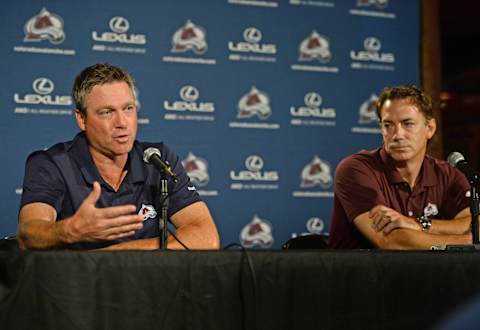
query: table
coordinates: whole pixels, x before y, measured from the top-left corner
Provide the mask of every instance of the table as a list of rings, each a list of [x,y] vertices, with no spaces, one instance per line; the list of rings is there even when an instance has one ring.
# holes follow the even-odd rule
[[[430,251],[415,251],[411,252],[366,250],[362,251],[315,250],[265,251],[110,251],[32,251],[24,252],[14,250],[0,252],[0,329],[206,329],[210,330],[263,329],[426,329],[439,322],[457,307],[480,294],[480,254],[476,252]]]

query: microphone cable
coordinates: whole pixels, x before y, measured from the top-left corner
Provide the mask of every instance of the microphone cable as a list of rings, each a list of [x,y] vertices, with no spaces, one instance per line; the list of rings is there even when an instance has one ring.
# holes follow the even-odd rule
[[[233,248],[242,249],[242,257],[245,257],[249,271],[252,291],[253,299],[252,318],[253,322],[252,326],[248,325],[247,310],[248,303],[247,303],[245,295],[243,295],[244,291],[242,288],[242,276],[240,276],[240,291],[242,295],[243,306],[244,314],[243,316],[244,320],[244,329],[252,330],[256,330],[257,326],[257,282],[255,270],[253,262],[250,254],[245,247],[238,243],[231,243],[223,248],[223,251],[232,250]],[[240,268],[240,274],[242,275],[243,273]]]
[[[167,232],[174,237],[175,240],[181,245],[186,249],[184,250],[190,250],[171,230],[167,228]],[[168,246],[167,247],[168,249]]]

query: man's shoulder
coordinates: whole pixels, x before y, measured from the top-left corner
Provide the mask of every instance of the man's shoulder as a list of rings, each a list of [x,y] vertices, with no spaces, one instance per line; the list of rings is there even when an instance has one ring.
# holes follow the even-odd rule
[[[429,176],[433,176],[435,182],[444,182],[447,184],[458,181],[462,181],[464,185],[468,185],[468,182],[466,178],[460,170],[451,166],[447,161],[438,159],[430,156],[426,155],[425,160],[428,165]]]
[[[435,158],[431,156],[427,155],[426,154],[425,159],[425,160],[429,166],[430,167],[432,168],[434,173],[439,173],[443,175],[449,175],[456,171],[454,167],[451,166],[447,161]]]
[[[25,171],[26,175],[38,176],[40,172],[44,175],[48,174],[51,177],[59,177],[62,170],[67,165],[68,151],[68,142],[62,142],[54,145],[46,149],[37,150],[31,153],[27,158],[25,167]]]
[[[362,150],[356,153],[350,155],[341,160],[337,168],[343,170],[345,169],[355,167],[371,167],[375,165],[380,162],[379,148],[372,150]]]
[[[63,142],[57,143],[48,148],[34,151],[28,156],[27,161],[31,162],[34,161],[45,159],[52,159],[52,157],[66,153],[71,143],[71,141],[67,141],[69,142]]]

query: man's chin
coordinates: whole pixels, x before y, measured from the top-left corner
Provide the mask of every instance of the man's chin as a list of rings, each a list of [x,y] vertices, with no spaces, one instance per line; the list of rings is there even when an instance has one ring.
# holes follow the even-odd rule
[[[399,162],[403,162],[408,160],[413,157],[412,156],[411,153],[407,152],[393,152],[392,154],[391,152],[391,157],[394,161]]]
[[[116,146],[116,148],[114,148],[113,153],[118,156],[122,155],[127,154],[131,151],[133,147],[133,143],[124,143],[126,144],[121,144]]]
[[[403,161],[409,159],[412,155],[412,154],[410,150],[406,148],[391,148],[388,152],[391,158],[397,161]]]

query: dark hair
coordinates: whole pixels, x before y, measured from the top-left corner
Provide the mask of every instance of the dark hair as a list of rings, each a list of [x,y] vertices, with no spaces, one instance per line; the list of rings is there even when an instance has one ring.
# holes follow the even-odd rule
[[[413,104],[417,106],[420,112],[422,112],[427,120],[433,119],[433,110],[432,103],[430,99],[426,94],[416,87],[412,85],[409,86],[403,85],[396,87],[386,87],[382,92],[377,101],[376,109],[379,120],[381,121],[381,110],[383,106],[387,100],[392,100],[407,99]]]
[[[116,82],[126,82],[133,92],[134,85],[133,80],[129,73],[120,68],[106,63],[101,64],[96,64],[88,67],[81,71],[79,75],[75,78],[72,90],[72,94],[77,108],[83,116],[86,116],[86,98],[88,94],[94,86],[99,85]]]

